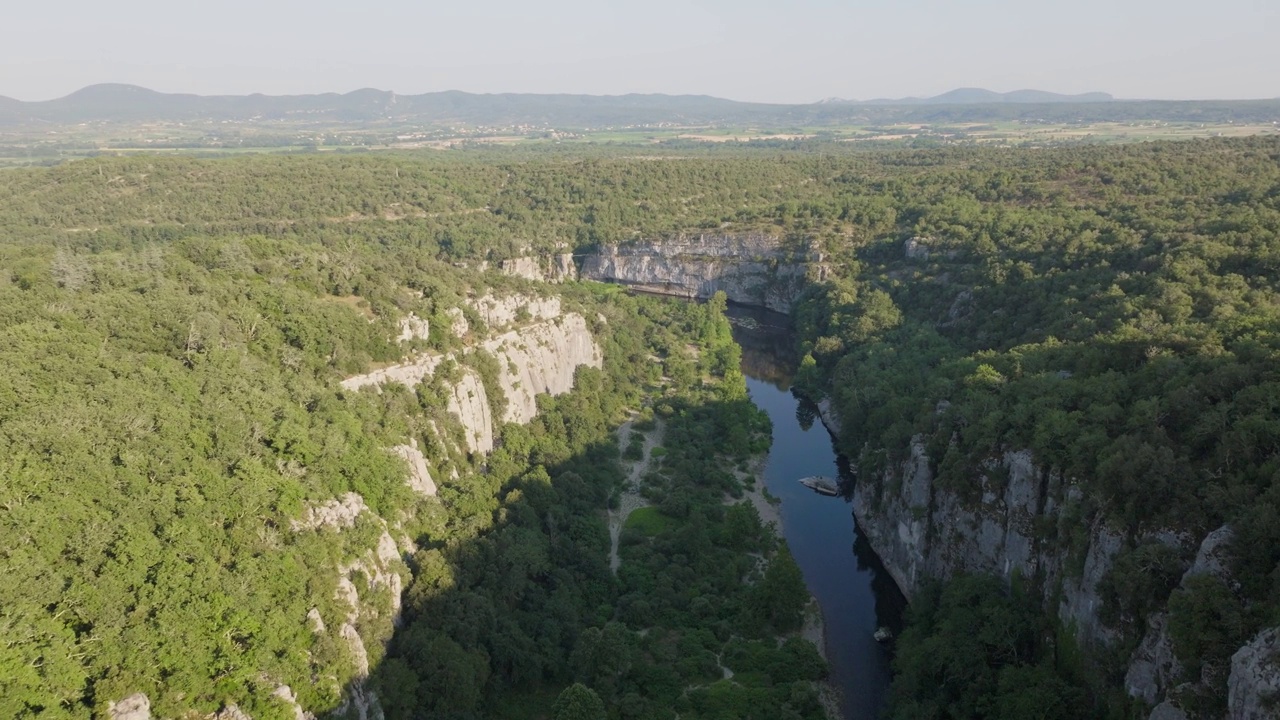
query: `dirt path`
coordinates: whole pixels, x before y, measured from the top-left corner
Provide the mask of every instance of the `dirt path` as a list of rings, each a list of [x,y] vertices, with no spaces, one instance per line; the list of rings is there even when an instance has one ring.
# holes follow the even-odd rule
[[[608,519],[611,544],[610,555],[610,569],[616,574],[621,562],[618,553],[620,533],[627,518],[632,512],[649,504],[639,493],[641,479],[650,468],[652,449],[660,444],[665,426],[659,421],[655,428],[646,435],[641,459],[632,463],[620,497],[618,510],[609,510]],[[633,421],[628,421],[618,428],[620,446],[624,452],[631,440]]]

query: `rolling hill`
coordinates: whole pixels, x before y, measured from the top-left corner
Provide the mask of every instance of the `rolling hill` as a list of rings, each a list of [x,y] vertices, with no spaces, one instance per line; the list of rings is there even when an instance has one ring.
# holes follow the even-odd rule
[[[280,123],[311,125],[382,126],[394,125],[577,128],[609,128],[663,125],[698,125],[792,127],[861,124],[1027,121],[1082,122],[1153,120],[1192,122],[1269,122],[1280,119],[1280,100],[1220,101],[1119,101],[1104,93],[1064,95],[1035,90],[1000,93],[967,87],[929,98],[857,101],[833,99],[809,104],[790,105],[742,102],[702,95],[633,94],[605,96],[562,94],[474,94],[455,90],[409,95],[368,88],[341,94],[214,96],[163,93],[132,85],[104,84],[87,87],[59,99],[30,103],[0,96],[1,127],[63,125],[80,123],[195,122]]]

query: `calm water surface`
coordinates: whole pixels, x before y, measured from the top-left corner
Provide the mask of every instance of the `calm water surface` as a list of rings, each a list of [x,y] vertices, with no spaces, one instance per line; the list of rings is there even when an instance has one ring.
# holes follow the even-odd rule
[[[880,716],[890,680],[889,649],[874,640],[873,633],[881,625],[899,632],[904,600],[856,528],[847,498],[820,496],[797,483],[798,478],[818,474],[850,482],[846,467],[834,451],[831,438],[820,422],[813,421],[812,407],[790,393],[790,376],[795,366],[790,350],[793,345],[784,316],[732,307],[729,315],[736,321],[735,336],[743,347],[743,368],[753,402],[769,415],[773,423],[773,443],[766,471],[766,484],[771,494],[781,499],[782,531],[813,595],[817,598],[824,614],[826,649],[831,671],[830,682],[841,692],[844,716],[852,720],[875,720]]]

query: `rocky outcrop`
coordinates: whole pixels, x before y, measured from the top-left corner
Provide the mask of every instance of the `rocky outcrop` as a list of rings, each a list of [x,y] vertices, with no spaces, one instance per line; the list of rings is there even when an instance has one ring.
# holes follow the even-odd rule
[[[499,268],[502,273],[509,276],[519,277],[530,280],[554,283],[560,283],[577,278],[577,270],[571,254],[563,253],[542,258],[526,256],[499,261]]]
[[[107,715],[110,720],[151,720],[149,697],[142,693],[136,693],[108,706]],[[281,685],[271,694],[288,705],[295,720],[315,720],[315,715],[302,709],[292,689],[286,685]],[[254,720],[234,703],[228,703],[216,712],[203,716],[209,720]]]
[[[584,279],[625,284],[644,291],[690,298],[709,298],[718,291],[724,291],[730,301],[786,313],[808,283],[826,279],[827,269],[820,252],[812,247],[797,248],[786,246],[780,239],[761,233],[679,235],[662,240],[603,247],[586,258],[581,272]]]
[[[467,451],[486,454],[493,449],[496,430],[502,422],[526,423],[537,414],[537,395],[544,393],[555,395],[571,392],[579,366],[601,367],[603,356],[582,315],[564,312],[559,299],[517,295],[486,295],[467,302],[488,329],[488,340],[472,337],[480,330],[469,326],[462,311],[448,314],[456,334],[476,344],[448,355],[423,353],[406,361],[342,381],[343,389],[350,391],[396,383],[412,388],[432,379],[445,361],[457,366],[445,388],[444,407],[463,427]],[[311,630],[346,648],[354,671],[338,713],[367,720],[382,716],[376,696],[364,682],[370,671],[370,641],[387,642],[399,620],[404,579],[408,572],[387,522],[373,513],[358,493],[347,493],[338,498],[309,505],[291,527],[296,532],[322,530],[341,531],[355,527],[364,513],[383,528],[376,545],[337,567],[335,598],[347,612],[327,619],[314,607],[301,619]],[[389,449],[408,463],[407,485],[424,498],[436,495],[437,489],[428,461],[415,438]],[[496,388],[506,396],[505,415],[494,418],[487,387],[478,372],[467,364],[468,354],[483,350],[497,360]],[[402,341],[426,336],[427,326],[410,315],[402,325]],[[432,420],[427,430],[443,440],[440,427]],[[306,720],[304,710],[294,703],[295,720]],[[115,720],[150,720],[142,717]]]
[[[1149,617],[1142,641],[1131,657],[1125,678],[1125,688],[1129,695],[1152,705],[1165,696],[1182,680],[1183,670],[1174,653],[1172,639],[1167,629],[1168,619],[1166,612],[1156,612]],[[1208,534],[1201,542],[1194,561],[1181,578],[1180,587],[1186,588],[1189,580],[1196,576],[1208,575],[1226,580],[1228,576],[1228,549],[1234,534],[1229,526],[1224,526]]]
[[[1054,577],[1062,580],[1062,597],[1058,609],[1058,618],[1069,627],[1074,627],[1077,640],[1086,645],[1111,644],[1116,638],[1115,631],[1103,625],[1099,617],[1102,601],[1099,590],[1102,580],[1113,565],[1115,558],[1124,547],[1124,536],[1099,518],[1090,523],[1083,566],[1079,574],[1064,573],[1063,568],[1069,560],[1065,557],[1068,548],[1053,546],[1045,549],[1050,563],[1046,568],[1046,591],[1051,590]],[[1073,499],[1078,499],[1078,493],[1072,488]],[[1061,526],[1059,531],[1064,533],[1069,529]],[[1060,523],[1062,518],[1053,518]]]
[[[301,518],[291,522],[291,529],[295,531],[312,530],[324,527],[336,529],[345,529],[353,527],[358,516],[368,508],[360,494],[349,492],[338,498],[308,507]]]
[[[381,525],[382,531],[375,546],[338,567],[334,598],[346,607],[346,612],[334,620],[337,628],[332,637],[347,647],[355,673],[348,688],[347,705],[356,709],[360,718],[380,715],[375,696],[363,685],[370,672],[369,652],[359,628],[370,628],[374,637],[384,644],[390,640],[394,627],[399,625],[405,577],[408,571],[386,521],[369,510],[361,495],[346,492],[341,498],[308,508],[302,520],[293,522],[292,529],[299,532],[328,528],[339,531],[354,527],[360,514],[368,512],[372,520]],[[306,720],[313,717],[299,706],[289,686],[280,686],[274,694],[292,705],[295,720]],[[329,626],[315,607],[305,615],[305,621],[313,634],[326,635]],[[353,579],[363,575],[362,587],[388,599],[384,602],[376,598],[362,598]],[[403,447],[417,454],[416,444]],[[239,709],[229,704],[224,711]]]
[[[1043,481],[1026,453],[1006,453],[991,470],[1007,471],[1009,481],[1000,488],[992,477],[1003,473],[993,472],[983,474],[981,502],[974,508],[966,507],[955,494],[935,491],[933,474],[921,439],[912,442],[910,458],[902,465],[896,479],[897,491],[884,486],[879,493],[870,483],[860,483],[853,496],[859,523],[906,594],[911,594],[926,577],[946,577],[961,572],[995,573],[1009,578],[1015,570],[1028,577],[1036,575],[1041,560],[1032,541],[1034,523],[1039,514]]]
[[[1057,600],[1057,616],[1083,646],[1114,645],[1119,633],[1100,621],[1102,583],[1127,543],[1125,537],[1099,517],[1082,519],[1062,509],[1077,506],[1083,492],[1056,473],[1039,468],[1028,451],[1008,452],[989,462],[974,481],[978,492],[963,499],[949,489],[938,487],[921,437],[912,440],[909,457],[882,477],[857,479],[853,499],[856,523],[908,599],[926,578],[946,578],[961,572],[994,574],[1009,578],[1016,574],[1040,583],[1046,603]],[[1151,718],[1187,717],[1169,697],[1187,681],[1175,656],[1164,612],[1149,616],[1146,633],[1131,658],[1124,684],[1130,695],[1156,707]],[[1262,633],[1231,659],[1231,718],[1279,718],[1280,700],[1280,632],[1279,628]],[[1226,525],[1206,535],[1181,580],[1184,587],[1191,577],[1209,575],[1230,583],[1228,551],[1234,535]],[[1188,550],[1192,538],[1169,532],[1150,532],[1137,540]],[[1068,524],[1089,522],[1086,548],[1071,548],[1059,540],[1073,530]]]
[[[413,313],[409,313],[404,317],[400,319],[400,333],[397,337],[397,342],[407,342],[416,339],[421,339],[426,340],[429,336],[429,325],[428,321],[418,317]]]
[[[1228,681],[1228,720],[1273,720],[1280,717],[1280,628],[1271,628],[1260,633],[1232,656],[1230,675]]]
[[[355,391],[365,387],[374,387],[394,383],[401,384],[411,388],[430,377],[443,359],[442,355],[426,353],[418,356],[407,362],[395,364],[343,380],[339,385],[346,390]]]
[[[214,720],[253,720],[245,713],[234,703],[229,703],[211,717]]]
[[[473,370],[464,369],[460,378],[453,386],[448,399],[447,410],[457,418],[463,427],[468,451],[474,453],[488,453],[494,448],[495,425],[486,389],[482,380]]]
[[[816,404],[818,415],[822,423],[831,435],[838,438],[841,432],[842,428],[841,422],[832,402],[829,398],[824,398]]]
[[[1109,643],[1115,635],[1096,618],[1101,603],[1097,587],[1123,545],[1123,537],[1099,520],[1091,524],[1082,569],[1067,573],[1067,550],[1044,540],[1038,529],[1048,519],[1057,520],[1062,498],[1070,499],[1079,493],[1074,487],[1065,487],[1061,477],[1037,467],[1028,451],[1008,452],[989,462],[977,479],[977,497],[966,500],[949,491],[938,489],[921,437],[912,441],[910,457],[884,478],[858,480],[852,501],[858,525],[906,597],[910,597],[925,578],[945,578],[964,572],[993,574],[1008,578],[1017,575],[1042,582],[1047,599],[1059,596],[1058,616],[1074,630],[1081,644]]]
[[[1156,706],[1150,715],[1148,720],[1188,720],[1188,716],[1179,708],[1169,702],[1165,702]]]
[[[271,694],[290,706],[293,714],[294,720],[315,720],[314,714],[304,711],[298,702],[296,696],[291,687],[285,685],[281,685]]]
[[[423,497],[434,497],[437,492],[437,488],[430,474],[425,457],[419,449],[415,438],[407,445],[402,445],[391,448],[392,452],[404,459],[409,466],[408,486]]]
[[[927,260],[930,255],[930,239],[917,236],[909,239],[904,242],[904,255],[906,259]]]
[[[151,720],[149,697],[143,693],[135,693],[109,705],[107,713],[110,720]]]
[[[511,328],[478,345],[497,359],[499,367],[498,381],[506,399],[506,412],[502,418],[494,418],[484,383],[475,371],[465,367],[447,396],[447,410],[457,418],[464,429],[468,452],[487,453],[493,449],[496,430],[501,422],[526,423],[537,413],[536,396],[543,393],[558,395],[573,390],[575,372],[579,366],[602,367],[603,356],[583,317],[575,313],[564,313],[559,299],[513,295],[503,297],[485,296],[469,302],[491,330]],[[346,391],[398,383],[412,388],[429,378],[447,357],[465,361],[464,352],[448,356],[425,354],[408,361],[344,380],[341,384]]]
[[[579,366],[602,367],[603,356],[582,315],[568,314],[555,319],[506,333],[485,343],[484,347],[499,360],[499,383],[507,399],[504,422],[526,423],[537,414],[536,396],[540,394],[561,395],[573,389],[576,370]]]
[[[344,380],[340,385],[348,391],[399,383],[412,388],[432,378],[445,360],[455,361],[459,368],[446,388],[445,407],[464,429],[467,451],[485,454],[493,449],[496,430],[502,422],[526,423],[537,414],[537,394],[559,395],[573,390],[576,371],[581,366],[601,367],[603,356],[582,315],[564,312],[559,299],[519,295],[499,296],[486,295],[469,303],[487,327],[491,338],[449,355],[423,353],[403,362]],[[336,714],[368,720],[383,717],[377,698],[365,682],[370,672],[372,643],[387,643],[400,619],[401,597],[408,571],[392,533],[395,528],[369,508],[361,494],[350,492],[329,500],[309,503],[290,525],[291,532],[345,532],[362,523],[375,523],[382,528],[375,546],[351,554],[333,568],[337,575],[334,592],[340,612],[327,616],[314,607],[297,620],[311,632],[346,649],[349,663],[344,680],[344,699]],[[430,471],[431,465],[415,438],[388,450],[406,461],[408,469],[405,483],[423,498],[435,496],[438,489]],[[468,353],[485,350],[498,361],[497,387],[506,397],[506,412],[500,419],[494,417],[484,381],[467,363]],[[139,692],[109,705],[107,715],[113,720],[151,720],[149,699]],[[295,720],[313,720],[288,686],[279,685],[274,693]],[[429,328],[426,322],[409,313],[401,322],[400,342],[426,338]],[[230,702],[212,716],[213,720],[246,720],[240,708]],[[461,310],[450,315],[456,334],[473,339],[472,332]],[[442,437],[441,427],[432,419],[426,431]],[[412,553],[412,540],[404,539],[405,546]]]
[[[520,295],[498,296],[486,295],[468,302],[491,330],[503,329],[518,322],[524,322],[554,319],[562,314],[560,298],[543,298]]]
[[[1139,646],[1133,653],[1125,678],[1125,689],[1130,696],[1141,699],[1148,704],[1154,704],[1163,696],[1167,688],[1171,688],[1182,673],[1182,668],[1173,652],[1172,641],[1167,629],[1167,615],[1162,612],[1153,614],[1148,620],[1146,632]]]

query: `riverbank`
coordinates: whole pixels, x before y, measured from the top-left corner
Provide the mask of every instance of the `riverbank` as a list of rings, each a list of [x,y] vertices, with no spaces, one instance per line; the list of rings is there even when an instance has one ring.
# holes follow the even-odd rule
[[[790,392],[789,382],[774,375],[765,381],[747,372],[749,393],[753,402],[771,416],[773,431],[771,450],[763,465],[764,484],[755,493],[770,501],[769,512],[779,519],[778,528],[802,571],[807,588],[820,605],[822,616],[813,618],[807,629],[809,640],[819,636],[830,671],[826,682],[835,690],[822,695],[829,716],[853,720],[877,720],[883,708],[891,679],[890,654],[873,636],[879,626],[897,627],[903,602],[876,559],[857,554],[858,536],[849,504],[843,498],[822,496],[796,482],[799,478],[812,475],[840,477],[838,459],[827,429],[816,422],[803,426],[797,416],[798,398]],[[744,358],[744,367],[773,367],[776,363],[767,358]],[[768,349],[772,344],[755,341],[751,346]]]
[[[735,474],[744,487],[744,498],[754,506],[762,522],[771,529],[780,542],[786,543],[786,535],[780,508],[781,500],[769,494],[766,483],[766,469],[769,463],[769,453],[754,457],[750,462],[746,471],[736,469]],[[812,643],[823,660],[829,662],[826,637],[826,626],[821,605],[816,597],[811,593],[809,602],[805,609],[800,637]],[[817,682],[819,698],[829,720],[839,720],[844,717],[841,708],[841,695],[839,689],[829,681]],[[725,504],[734,504],[739,501],[726,495]]]

